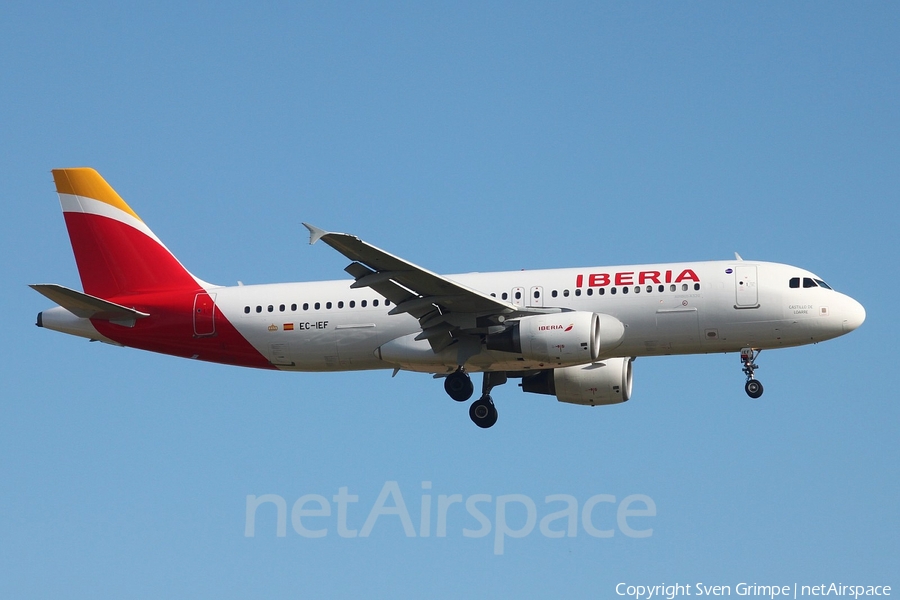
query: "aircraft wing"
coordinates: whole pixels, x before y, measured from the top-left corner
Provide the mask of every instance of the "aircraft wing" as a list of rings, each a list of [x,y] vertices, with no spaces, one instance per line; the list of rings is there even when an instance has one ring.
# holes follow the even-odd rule
[[[409,313],[418,319],[423,331],[416,339],[427,339],[435,351],[441,350],[463,335],[485,333],[491,323],[478,320],[483,317],[510,316],[515,313],[534,312],[501,300],[432,272],[369,244],[354,235],[326,231],[304,223],[310,234],[310,245],[321,240],[354,262],[344,269],[355,278],[352,288],[369,287],[395,304],[389,314]]]

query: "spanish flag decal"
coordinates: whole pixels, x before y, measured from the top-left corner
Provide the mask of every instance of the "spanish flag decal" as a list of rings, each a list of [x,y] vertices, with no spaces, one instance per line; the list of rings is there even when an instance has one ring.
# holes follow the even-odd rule
[[[283,330],[286,331],[290,331],[294,330],[294,324],[292,323],[287,323],[283,324]]]

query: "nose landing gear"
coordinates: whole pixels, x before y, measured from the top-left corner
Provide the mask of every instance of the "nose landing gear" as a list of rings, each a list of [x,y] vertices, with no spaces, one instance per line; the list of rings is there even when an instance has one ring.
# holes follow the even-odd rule
[[[745,384],[745,391],[749,397],[756,399],[762,396],[764,389],[762,383],[755,379],[754,373],[758,366],[755,362],[761,351],[750,348],[743,348],[741,351],[741,359],[743,366],[742,371],[747,376],[747,380]]]

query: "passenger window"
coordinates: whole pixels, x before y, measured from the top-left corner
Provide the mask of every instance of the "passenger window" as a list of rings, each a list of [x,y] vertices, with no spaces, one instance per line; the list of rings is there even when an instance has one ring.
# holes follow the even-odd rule
[[[617,293],[617,289],[614,287],[613,286],[610,290],[610,293],[614,295]]]
[[[246,313],[244,314],[249,314],[251,311],[249,306],[245,306],[244,312]]]
[[[258,305],[257,304],[256,311],[257,313],[261,313],[262,311],[262,306]]]
[[[647,285],[646,288],[647,293],[650,293],[654,290],[653,289],[652,285]]]
[[[575,292],[575,296],[581,297],[581,289],[576,289]]]
[[[281,304],[279,308],[280,313],[285,311],[285,305],[283,304]]]
[[[694,289],[695,291],[699,291],[700,289],[700,283],[695,283],[694,285]]]
[[[623,287],[622,292],[623,294],[627,294],[629,292],[629,288],[627,287]]]
[[[640,293],[641,289],[639,286],[635,286],[634,291],[636,293]]]
[[[520,291],[516,291],[515,294],[515,299],[519,300],[520,298],[521,300],[521,293]]]
[[[660,293],[664,292],[665,288],[665,286],[663,285],[659,285],[658,290]]]
[[[304,303],[302,308],[303,308],[304,311],[307,311],[309,309],[309,305],[308,303]]]
[[[270,313],[274,311],[274,309],[273,305],[268,305],[267,310]]]
[[[682,284],[682,291],[688,291],[688,284],[684,283],[686,284]]]
[[[551,296],[554,298],[558,297],[558,292],[557,290],[553,290],[551,293]]]
[[[497,293],[491,293],[490,295],[495,298],[497,297],[496,294]]]
[[[332,307],[332,303],[333,302],[329,301],[327,302],[326,303],[326,309],[331,309]]]
[[[508,298],[508,293],[504,292],[503,292],[501,296],[502,300],[507,300]]]
[[[810,288],[817,287],[815,282],[810,278],[803,278],[803,287],[806,288]]]
[[[367,300],[362,300],[361,303],[361,307],[366,307],[367,305]]]
[[[319,302],[316,302],[314,305],[315,310],[319,310],[321,305],[320,304]]]
[[[385,299],[384,304],[385,306],[389,306],[391,302],[390,301],[389,299]]]
[[[674,284],[670,285],[670,290],[671,292],[675,292],[676,290],[676,286],[677,285]]]
[[[355,306],[355,301],[350,301],[349,304],[349,308],[354,308]]]
[[[586,293],[587,293],[588,296],[592,296],[593,294],[593,288],[588,288]]]
[[[296,311],[297,309],[297,304],[295,303],[291,305],[291,311]]]
[[[800,286],[800,278],[798,277],[794,277],[789,280],[789,287],[792,288],[799,288]]]
[[[565,297],[569,297],[569,290],[567,289],[565,290],[563,290],[563,296]]]
[[[339,301],[337,305],[338,308],[341,309],[342,309],[344,305],[343,301]]]
[[[534,298],[536,299],[540,298],[540,292],[536,290],[534,292]]]
[[[373,306],[376,307],[379,305],[379,301],[378,299],[374,299],[373,302]]]
[[[600,295],[605,295],[605,288],[601,288],[603,287],[599,288],[598,293]]]

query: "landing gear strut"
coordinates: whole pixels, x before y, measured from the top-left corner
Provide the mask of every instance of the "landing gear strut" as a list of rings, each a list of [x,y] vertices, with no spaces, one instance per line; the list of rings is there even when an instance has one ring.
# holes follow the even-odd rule
[[[750,348],[743,348],[741,351],[741,359],[743,366],[742,370],[747,377],[745,385],[745,391],[749,397],[756,399],[762,396],[764,389],[762,383],[755,379],[754,375],[755,369],[759,368],[755,361],[761,351]]]
[[[462,402],[468,400],[473,395],[474,387],[470,377],[461,366],[459,369],[445,378],[444,385],[445,390],[450,397],[457,402]]]
[[[482,396],[471,405],[469,412],[470,417],[475,424],[482,428],[489,428],[495,424],[498,417],[498,413],[491,397],[490,392],[493,387],[504,384],[507,380],[507,376],[505,372],[485,372],[483,381],[482,392]]]

